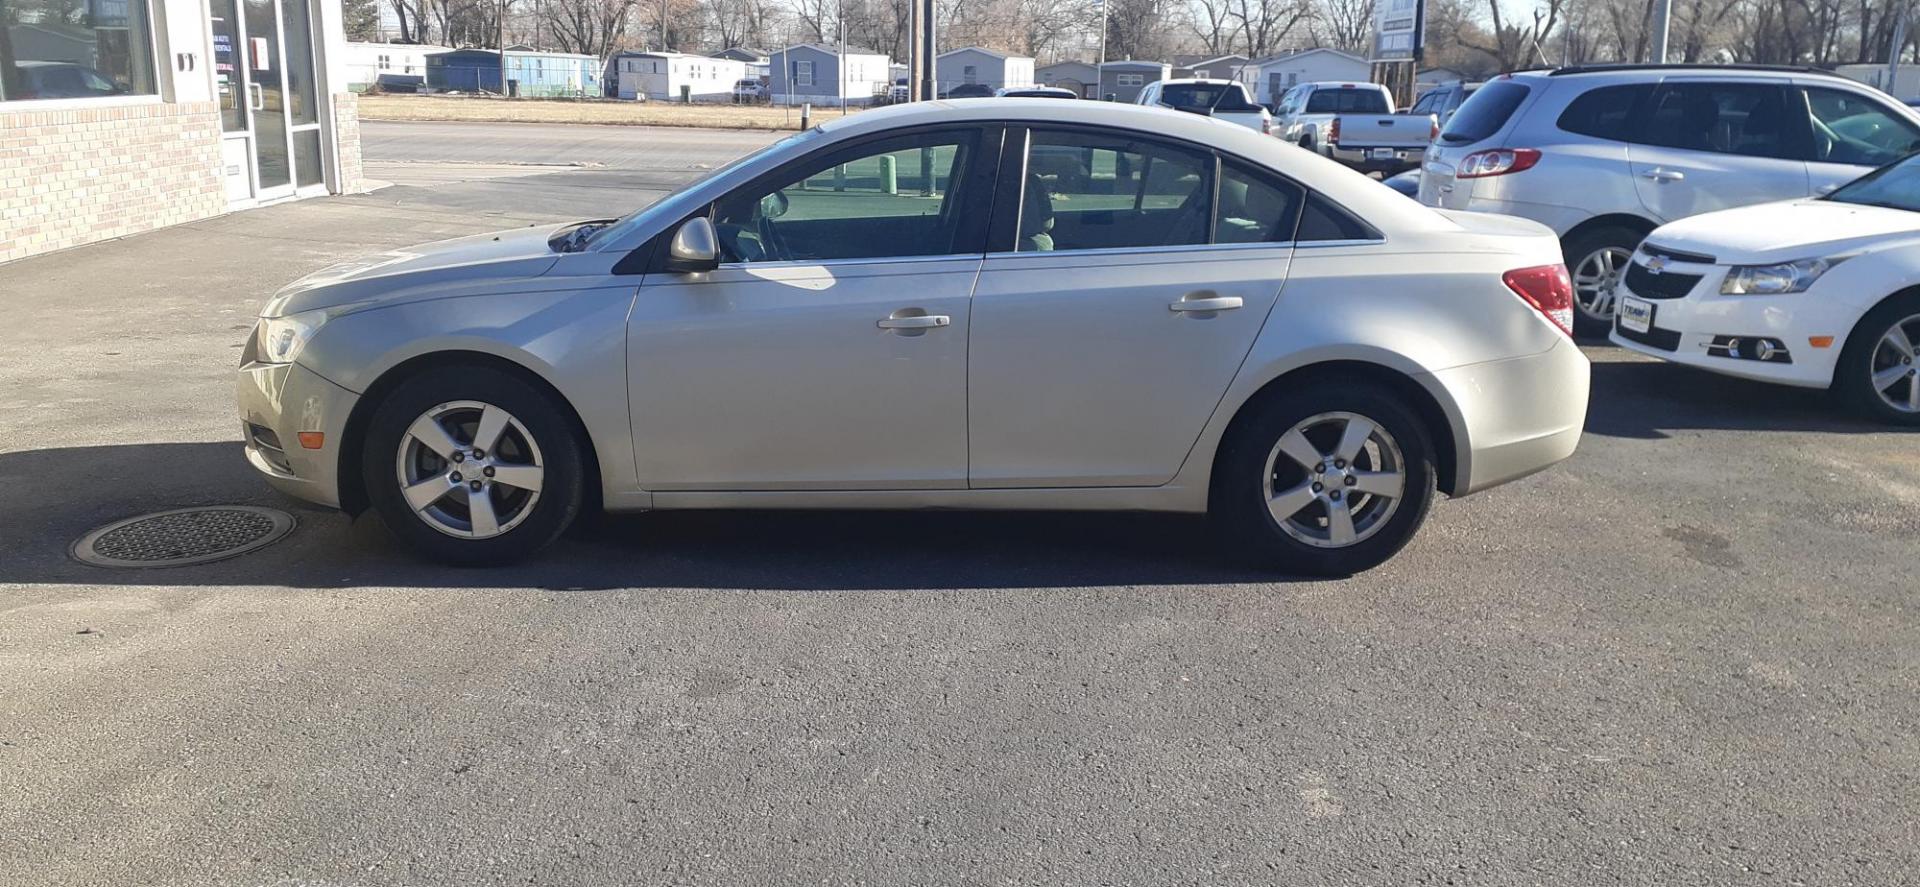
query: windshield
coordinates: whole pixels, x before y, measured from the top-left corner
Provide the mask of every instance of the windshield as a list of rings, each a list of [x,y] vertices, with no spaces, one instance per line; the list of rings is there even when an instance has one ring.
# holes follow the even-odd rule
[[[721,176],[760,158],[817,138],[823,131],[817,126],[811,129],[784,137],[761,149],[742,156],[671,191],[658,200],[639,208],[603,227],[593,230],[590,236],[580,243],[580,248],[587,248],[599,243],[616,232],[625,230],[648,213],[678,203],[677,199],[690,190],[716,177]]]
[[[1346,88],[1316,89],[1308,98],[1305,113],[1340,113],[1385,114],[1390,113],[1385,93],[1379,89],[1367,88]]]
[[[1828,195],[1823,199],[1838,202],[1891,208],[1920,212],[1920,154],[1910,154],[1904,158],[1877,169],[1845,185]]]
[[[1233,112],[1258,111],[1258,107],[1247,100],[1244,89],[1237,83],[1197,83],[1193,84],[1169,84],[1162,89],[1160,102],[1175,109],[1204,112],[1210,110]]]

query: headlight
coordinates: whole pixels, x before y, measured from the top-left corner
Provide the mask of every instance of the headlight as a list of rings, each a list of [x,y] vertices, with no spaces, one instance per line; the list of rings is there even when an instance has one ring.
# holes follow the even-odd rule
[[[1844,258],[1816,258],[1770,265],[1750,266],[1734,266],[1723,281],[1720,292],[1727,295],[1763,295],[1797,293],[1805,291],[1828,270]]]
[[[261,363],[276,364],[291,363],[314,333],[327,320],[327,311],[323,309],[285,316],[259,319],[255,327],[252,351],[254,360]]]

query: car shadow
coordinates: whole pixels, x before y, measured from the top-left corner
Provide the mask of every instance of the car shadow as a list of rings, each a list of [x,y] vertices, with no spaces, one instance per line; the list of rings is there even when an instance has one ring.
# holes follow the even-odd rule
[[[1681,430],[1737,430],[1857,434],[1910,432],[1914,430],[1880,423],[1856,415],[1824,390],[1797,388],[1735,378],[1667,362],[1596,360],[1592,366],[1592,391],[1586,427],[1590,434],[1635,439],[1664,439]]]
[[[334,511],[306,506],[270,490],[247,464],[238,441],[44,449],[0,454],[0,489],[8,490],[9,511],[27,517],[0,527],[0,583],[184,586],[381,587],[524,587],[570,591],[635,587],[792,590],[963,589],[1273,582],[1287,579],[1223,557],[1201,517],[1142,513],[765,511],[757,512],[669,512],[603,516],[586,524],[531,561],[494,569],[464,569],[423,562],[405,553],[372,513],[353,519]],[[226,561],[165,569],[109,569],[78,563],[68,553],[75,538],[113,520],[174,508],[217,504],[261,505],[287,510],[300,522],[293,535],[267,548]]]

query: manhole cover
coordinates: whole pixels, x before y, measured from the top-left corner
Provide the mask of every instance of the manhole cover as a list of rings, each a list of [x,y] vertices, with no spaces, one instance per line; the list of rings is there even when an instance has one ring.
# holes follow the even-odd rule
[[[73,546],[73,557],[85,563],[106,567],[135,568],[167,567],[205,563],[233,557],[269,545],[290,533],[296,523],[291,515],[274,509],[250,506],[214,506],[173,510],[121,520],[96,529],[81,537]]]

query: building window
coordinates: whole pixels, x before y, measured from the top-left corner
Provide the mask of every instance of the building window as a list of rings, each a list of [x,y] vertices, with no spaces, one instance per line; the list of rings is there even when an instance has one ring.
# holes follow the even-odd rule
[[[1129,87],[1136,87],[1144,85],[1144,74],[1131,74],[1123,73],[1117,75],[1116,82],[1118,86]]]
[[[390,57],[386,55],[378,55],[376,63],[377,69],[382,71],[391,70]]]
[[[794,82],[796,86],[810,87],[814,85],[814,61],[795,61],[794,66]]]
[[[977,81],[977,67],[973,65],[967,65],[963,67],[963,83],[968,84],[975,84]]]
[[[0,40],[0,101],[14,101],[156,94],[150,16],[146,0],[99,0],[89,3],[51,3],[19,4],[6,0],[5,11],[6,40]]]
[[[1193,77],[1197,79],[1211,79],[1210,69],[1202,68],[1194,70]]]

